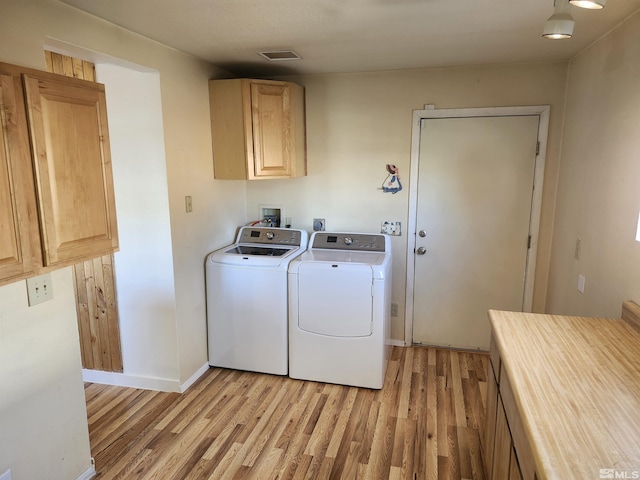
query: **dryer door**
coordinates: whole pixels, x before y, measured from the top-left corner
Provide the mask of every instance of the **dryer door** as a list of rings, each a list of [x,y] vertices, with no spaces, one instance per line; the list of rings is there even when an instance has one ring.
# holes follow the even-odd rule
[[[373,274],[370,266],[363,264],[323,263],[303,262],[298,271],[298,290],[299,294],[298,309],[298,328],[311,333],[339,337],[359,337],[370,336],[372,332]]]

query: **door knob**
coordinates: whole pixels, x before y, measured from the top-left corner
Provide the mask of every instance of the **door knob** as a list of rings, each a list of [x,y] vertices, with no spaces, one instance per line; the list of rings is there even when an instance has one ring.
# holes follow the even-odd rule
[[[427,234],[425,230],[420,230],[418,233],[419,236],[425,238]]]
[[[426,252],[426,248],[424,247],[419,247],[416,251],[417,254],[420,255],[424,255]]]

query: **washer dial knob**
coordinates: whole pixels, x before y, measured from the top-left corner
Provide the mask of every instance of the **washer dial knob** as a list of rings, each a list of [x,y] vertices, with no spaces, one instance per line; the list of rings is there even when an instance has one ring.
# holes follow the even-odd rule
[[[274,233],[269,231],[269,232],[266,233],[266,238],[269,240],[273,240],[275,235],[274,234]]]
[[[344,241],[345,245],[350,245],[354,242],[353,241],[352,237],[346,236],[348,237],[344,237]]]

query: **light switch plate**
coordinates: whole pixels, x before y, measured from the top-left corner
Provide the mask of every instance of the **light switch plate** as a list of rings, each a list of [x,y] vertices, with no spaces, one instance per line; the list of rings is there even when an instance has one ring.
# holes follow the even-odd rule
[[[29,306],[33,306],[52,299],[53,297],[53,292],[51,274],[47,273],[39,276],[30,278],[26,280]]]
[[[578,275],[578,291],[582,294],[584,294],[585,288],[585,277],[582,275]]]

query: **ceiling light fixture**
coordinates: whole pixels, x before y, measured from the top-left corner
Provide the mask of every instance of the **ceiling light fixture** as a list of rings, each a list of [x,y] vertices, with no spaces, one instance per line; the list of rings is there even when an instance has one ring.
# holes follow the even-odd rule
[[[575,23],[574,20],[568,11],[570,6],[567,0],[558,0],[554,2],[554,13],[546,22],[544,26],[543,35],[544,38],[557,39],[564,39],[572,37]]]
[[[569,0],[569,3],[575,6],[588,9],[594,9],[598,10],[604,8],[607,0]]]

